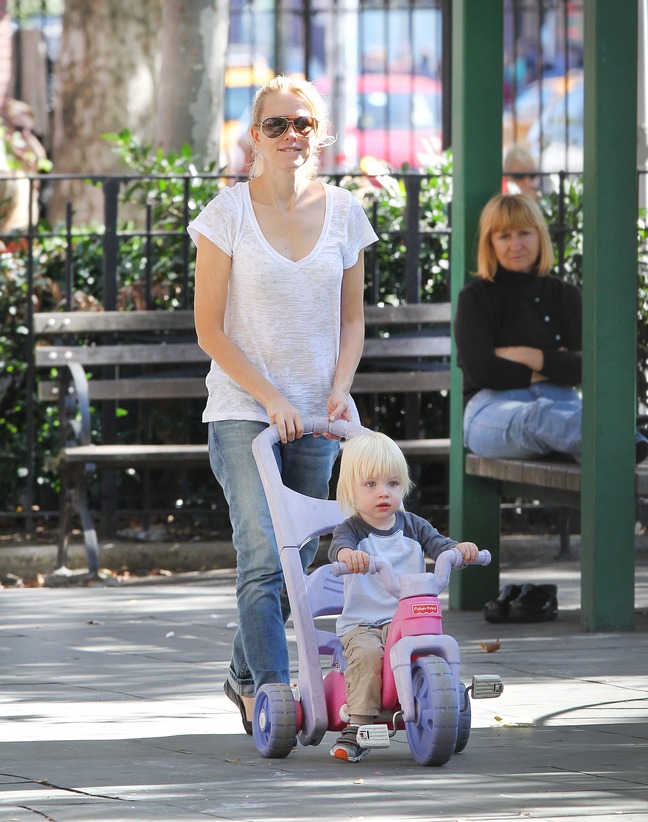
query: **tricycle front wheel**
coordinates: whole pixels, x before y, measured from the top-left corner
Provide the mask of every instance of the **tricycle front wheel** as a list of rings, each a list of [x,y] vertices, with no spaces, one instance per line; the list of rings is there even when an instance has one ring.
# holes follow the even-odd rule
[[[430,656],[416,659],[412,665],[412,676],[413,690],[416,712],[416,720],[406,723],[406,731],[409,747],[416,761],[422,765],[442,765],[448,762],[455,751],[458,735],[459,710],[457,688],[448,663],[442,658]]]

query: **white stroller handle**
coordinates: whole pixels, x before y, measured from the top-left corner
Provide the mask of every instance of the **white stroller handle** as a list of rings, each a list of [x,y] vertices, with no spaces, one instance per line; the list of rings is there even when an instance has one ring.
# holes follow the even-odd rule
[[[359,424],[340,419],[331,422],[326,416],[312,416],[303,418],[304,428],[304,434],[323,434],[328,433],[341,439],[347,439],[369,430]],[[280,441],[280,439],[276,425],[271,425],[256,438],[271,446]]]

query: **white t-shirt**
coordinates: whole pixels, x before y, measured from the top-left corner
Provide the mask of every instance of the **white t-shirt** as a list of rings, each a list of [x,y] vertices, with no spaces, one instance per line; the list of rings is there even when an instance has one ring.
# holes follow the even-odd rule
[[[325,184],[326,204],[325,220],[318,242],[307,256],[294,263],[274,250],[262,233],[255,216],[249,191],[249,181],[222,190],[187,227],[195,244],[201,233],[232,258],[224,327],[225,333],[240,348],[250,361],[304,416],[325,414],[327,400],[331,390],[339,351],[340,323],[340,300],[343,271],[356,263],[361,250],[378,239],[357,199],[347,190]],[[203,415],[203,422],[231,419],[269,422],[264,407],[230,378],[213,360],[207,377],[208,399]]]

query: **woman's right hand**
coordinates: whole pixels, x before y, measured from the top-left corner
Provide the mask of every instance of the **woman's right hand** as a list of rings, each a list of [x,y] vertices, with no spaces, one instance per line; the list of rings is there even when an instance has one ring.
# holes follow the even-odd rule
[[[278,393],[272,399],[266,402],[265,409],[271,424],[276,424],[278,433],[282,443],[291,442],[299,438],[303,435],[304,431],[303,421],[299,412],[284,396]]]

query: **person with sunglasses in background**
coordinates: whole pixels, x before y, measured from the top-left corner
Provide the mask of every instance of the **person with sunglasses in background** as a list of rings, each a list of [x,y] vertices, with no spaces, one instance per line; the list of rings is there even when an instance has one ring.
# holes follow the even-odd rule
[[[503,161],[503,179],[502,192],[512,194],[525,194],[535,200],[539,199],[538,178],[536,164],[527,149],[519,145],[513,145],[507,152]]]
[[[357,199],[349,191],[315,180],[320,150],[331,142],[326,104],[312,82],[277,75],[255,94],[248,132],[253,151],[248,180],[223,189],[187,227],[197,247],[194,314],[198,343],[212,360],[207,380],[208,397],[202,420],[207,423],[211,467],[228,503],[236,556],[239,627],[234,637],[230,668],[223,690],[240,711],[245,731],[251,734],[253,701],[257,688],[266,683],[290,683],[289,656],[284,624],[289,612],[279,555],[266,498],[251,447],[256,436],[269,425],[276,424],[281,441],[275,447],[284,485],[309,496],[328,499],[328,483],[340,445],[330,437],[303,436],[305,415],[358,421],[357,411],[349,392],[364,344],[364,248],[378,239]],[[302,565],[307,569],[318,547],[315,539],[301,550]]]

